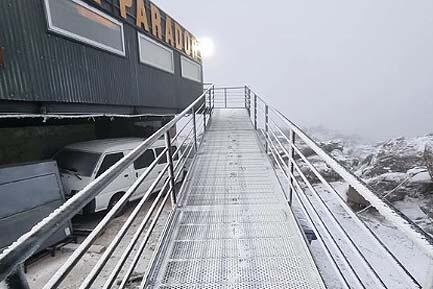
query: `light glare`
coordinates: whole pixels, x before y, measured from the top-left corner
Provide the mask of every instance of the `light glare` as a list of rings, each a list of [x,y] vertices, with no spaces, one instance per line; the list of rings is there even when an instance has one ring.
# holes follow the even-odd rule
[[[199,39],[199,49],[202,57],[205,58],[209,58],[213,56],[214,54],[214,44],[212,39],[207,37],[204,37]]]

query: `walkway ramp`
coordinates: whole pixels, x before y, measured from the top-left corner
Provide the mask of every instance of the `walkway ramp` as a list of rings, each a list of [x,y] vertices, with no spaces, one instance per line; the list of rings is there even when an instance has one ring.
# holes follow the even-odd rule
[[[433,238],[387,201],[383,200],[351,172],[337,161],[303,131],[248,87],[217,88],[210,86],[202,95],[151,136],[82,190],[69,198],[65,203],[0,254],[0,280],[19,282],[24,289],[28,285],[21,266],[60,225],[71,218],[137,162],[148,161],[150,149],[165,138],[165,148],[153,155],[152,161],[93,230],[44,285],[43,289],[73,288],[84,289],[166,288],[309,288],[333,288],[356,289],[433,289]],[[85,260],[91,247],[137,191],[144,196],[133,207],[105,251],[98,255],[94,264]],[[392,232],[377,229],[382,222],[364,221],[358,217],[339,190],[344,185],[352,187],[375,208],[375,213],[393,227]],[[292,208],[298,209],[317,237],[313,258],[303,233],[292,212]],[[162,237],[148,271],[142,272],[148,265],[147,256],[151,238]],[[175,184],[181,180],[186,167],[188,175],[179,192]],[[405,236],[404,242],[395,242],[394,233]],[[338,184],[329,183],[336,176],[341,180]],[[169,209],[169,218],[161,217]],[[286,198],[279,181],[287,193]]]
[[[325,288],[308,248],[304,237],[289,207],[266,154],[262,148],[245,109],[216,109],[210,125],[200,148],[195,162],[172,223],[154,263],[146,288]]]

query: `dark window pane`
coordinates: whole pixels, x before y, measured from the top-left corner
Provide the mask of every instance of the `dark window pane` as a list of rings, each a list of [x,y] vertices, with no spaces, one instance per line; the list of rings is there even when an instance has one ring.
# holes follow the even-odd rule
[[[165,148],[161,147],[162,148],[156,148],[156,156],[159,156]],[[159,160],[159,164],[165,164],[167,163],[166,158],[166,156],[164,156]],[[178,147],[172,146],[171,149],[171,153],[174,154],[176,152],[177,148]],[[176,155],[173,155],[173,161],[177,161],[179,157],[177,153]]]
[[[70,0],[47,0],[49,14],[51,18],[50,29],[55,32],[63,35],[91,45],[96,46],[109,51],[124,55],[123,34],[123,27],[116,21],[108,16],[103,16],[95,12],[83,5],[74,2]]]
[[[141,169],[149,167],[155,159],[154,153],[153,150],[148,150],[134,162],[134,168],[137,169]]]
[[[100,157],[100,154],[74,150],[64,149],[57,154],[54,158],[56,160],[60,170],[69,171],[77,174],[81,176],[89,177],[91,176]]]
[[[107,170],[110,168],[124,157],[124,154],[122,153],[115,153],[113,154],[112,154],[105,156],[103,161],[100,167],[96,177],[100,176],[102,174]]]

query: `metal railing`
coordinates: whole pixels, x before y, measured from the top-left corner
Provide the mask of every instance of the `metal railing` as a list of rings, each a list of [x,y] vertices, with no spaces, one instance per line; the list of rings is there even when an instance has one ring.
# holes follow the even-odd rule
[[[214,87],[210,86],[204,93],[185,109],[117,163],[75,195],[2,252],[0,256],[0,281],[11,279],[20,281],[24,289],[28,286],[22,271],[22,264],[39,249],[42,243],[46,240],[64,224],[78,213],[91,201],[130,166],[156,142],[161,138],[165,138],[165,148],[145,170],[114,206],[45,285],[44,289],[58,288],[95,241],[124,207],[132,196],[143,182],[149,179],[150,175],[165,158],[165,165],[143,195],[122,226],[90,272],[78,288],[91,288],[99,274],[111,259],[114,251],[116,250],[140,212],[159,184],[163,184],[152,204],[123,251],[120,258],[114,265],[110,275],[104,282],[103,288],[111,288],[119,276],[123,268],[128,265],[119,288],[125,287],[143,253],[152,232],[167,202],[171,201],[172,211],[176,210],[176,201],[179,196],[175,185],[184,175],[185,170],[189,167],[202,139],[211,118],[213,109],[212,102]],[[178,131],[173,137],[170,132],[175,126]],[[173,147],[177,148],[174,152]]]
[[[377,268],[366,255],[359,243],[354,240],[354,236],[341,223],[337,214],[319,191],[321,189],[333,195],[339,207],[343,209],[346,216],[351,219],[360,231],[370,237],[375,247],[397,269],[393,276],[399,280],[403,280],[413,288],[432,288],[433,275],[427,280],[419,280],[414,276],[416,272],[410,272],[402,262],[401,257],[397,257],[374,231],[358,217],[343,197],[319,171],[310,159],[300,147],[305,147],[337,174],[339,178],[351,186],[376,209],[379,213],[400,230],[405,233],[414,244],[429,257],[433,259],[433,238],[422,230],[407,217],[393,207],[391,203],[383,200],[370,189],[366,184],[353,174],[327,153],[311,138],[279,111],[270,105],[247,86],[228,88],[215,88],[215,108],[222,108],[245,107],[249,113],[252,123],[264,145],[264,148],[274,162],[287,189],[287,200],[291,206],[294,202],[309,220],[321,244],[335,271],[339,272],[341,281],[346,288],[371,288],[368,282],[372,279],[378,288],[392,288],[384,279],[383,273],[379,274]],[[343,238],[351,253],[347,252],[346,248],[341,248],[340,238]],[[358,261],[356,265],[352,264],[353,256],[349,255],[355,255]],[[431,270],[433,274],[433,263]]]
[[[426,255],[433,257],[433,239],[421,230],[406,217],[394,209],[390,203],[382,200],[361,181],[327,153],[314,141],[276,109],[271,106],[248,87],[237,87],[217,88],[210,86],[192,104],[125,157],[77,194],[8,248],[0,256],[0,281],[13,274],[14,278],[24,280],[20,267],[25,260],[38,250],[39,246],[66,221],[70,219],[92,200],[159,139],[165,137],[165,148],[127,191],[120,200],[107,214],[45,285],[44,289],[59,288],[64,281],[103,231],[118,214],[143,181],[147,179],[161,160],[166,159],[165,165],[153,181],[91,270],[79,284],[80,289],[93,288],[97,279],[110,262],[109,273],[102,281],[98,279],[98,288],[125,288],[142,256],[152,233],[168,201],[172,203],[167,223],[169,225],[182,189],[176,190],[176,183],[182,176],[185,168],[190,166],[211,120],[214,109],[246,109],[267,153],[273,162],[282,184],[286,187],[286,197],[289,204],[298,207],[308,219],[332,267],[345,288],[372,288],[369,282],[373,281],[377,288],[391,288],[352,235],[340,221],[335,211],[319,191],[319,187],[334,196],[335,200],[344,212],[363,233],[371,237],[375,246],[396,270],[393,274],[412,288],[432,288],[429,280],[418,280],[414,273],[409,271],[401,261],[373,230],[355,214],[338,191],[333,186],[320,172],[301,148],[306,147],[369,202],[381,214],[408,236]],[[160,183],[163,184],[142,220],[134,229],[132,236],[126,240],[127,245],[121,248],[117,258],[112,258],[140,213]],[[175,136],[170,135],[170,130],[176,126],[178,130]],[[347,249],[340,245],[343,238]],[[178,156],[175,162],[172,156]],[[358,261],[353,264],[354,257]],[[172,151],[174,145],[177,149]]]

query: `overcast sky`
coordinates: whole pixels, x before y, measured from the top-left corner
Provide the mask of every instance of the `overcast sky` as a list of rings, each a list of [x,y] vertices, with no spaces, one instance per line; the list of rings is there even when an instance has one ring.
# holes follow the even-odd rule
[[[195,0],[154,0],[157,4],[197,36],[211,37],[215,43],[216,49],[215,56],[205,61],[205,80],[220,85],[237,85],[247,83],[293,120],[302,126],[321,125],[344,132],[363,135],[375,139],[382,139],[401,135],[414,136],[433,132],[433,0],[282,0],[278,1],[236,0],[201,1]]]

